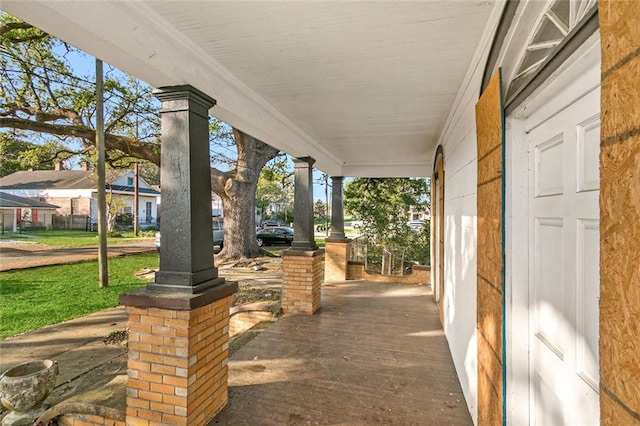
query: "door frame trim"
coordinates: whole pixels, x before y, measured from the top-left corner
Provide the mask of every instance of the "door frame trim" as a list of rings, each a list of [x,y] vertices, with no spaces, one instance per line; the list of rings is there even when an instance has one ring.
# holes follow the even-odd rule
[[[506,352],[506,401],[507,410],[505,422],[512,425],[528,424],[531,418],[530,371],[530,347],[529,334],[521,331],[530,329],[529,296],[528,285],[521,285],[529,281],[530,230],[529,225],[529,162],[525,120],[548,107],[556,114],[562,111],[563,107],[547,101],[577,75],[585,75],[586,70],[592,70],[594,58],[600,59],[600,38],[599,31],[584,43],[562,66],[559,70],[536,89],[534,93],[505,119],[505,205],[506,213],[504,226],[505,234],[505,242]],[[582,94],[590,92],[594,88],[586,86],[578,91]]]

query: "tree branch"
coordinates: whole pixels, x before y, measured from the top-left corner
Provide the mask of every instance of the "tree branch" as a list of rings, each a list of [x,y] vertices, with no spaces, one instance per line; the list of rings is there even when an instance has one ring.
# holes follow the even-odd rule
[[[15,30],[31,30],[29,29],[37,30],[38,33],[32,35],[20,37],[14,36],[5,36],[8,38],[14,43],[41,40],[49,36],[48,34],[40,30],[25,22],[9,22],[0,26],[0,36]]]
[[[85,140],[95,141],[95,130],[85,126],[53,124],[46,122],[37,122],[20,118],[8,117],[0,117],[0,128],[4,127],[16,129],[47,133],[55,135],[67,135],[87,139]],[[136,139],[124,136],[111,134],[105,134],[105,142],[107,150],[118,150],[132,157],[146,160],[160,166],[160,154],[159,145],[154,143],[142,143]]]
[[[8,22],[1,26],[0,27],[0,36],[10,31],[17,29],[29,29],[33,28],[33,26],[25,22]]]

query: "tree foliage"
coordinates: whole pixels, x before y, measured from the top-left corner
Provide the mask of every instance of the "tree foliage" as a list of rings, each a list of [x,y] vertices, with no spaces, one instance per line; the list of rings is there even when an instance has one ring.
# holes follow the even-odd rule
[[[293,172],[290,161],[285,153],[279,153],[275,158],[268,162],[261,172],[257,186],[256,199],[256,205],[259,211],[265,214],[270,205],[281,205],[280,216],[286,222],[290,222],[292,217],[288,212],[292,209],[293,191]]]
[[[314,203],[313,209],[314,219],[319,220],[324,220],[328,219],[327,214],[327,206],[325,202],[319,199],[317,199]]]
[[[362,221],[362,233],[378,246],[400,246],[407,247],[407,258],[422,263],[427,263],[429,258],[429,226],[424,226],[418,233],[407,226],[410,219],[410,208],[428,210],[430,204],[429,197],[429,184],[425,179],[403,178],[357,178],[345,184],[344,193],[344,205],[347,213]]]
[[[0,177],[4,177],[17,171],[29,169],[39,170],[37,169],[49,170],[54,167],[54,163],[55,153],[60,150],[60,146],[54,143],[50,143],[39,145],[13,137],[10,133],[4,133],[0,132]]]
[[[57,141],[59,148],[55,153],[55,159],[66,159],[76,156],[90,157],[94,149],[95,135],[95,76],[75,76],[69,57],[82,57],[84,53],[5,13],[0,13],[0,128],[10,128],[15,136],[23,139],[40,142],[42,133]],[[105,139],[107,150],[107,162],[114,167],[128,167],[134,157],[160,165],[158,104],[153,99],[149,86],[111,68],[105,77]]]

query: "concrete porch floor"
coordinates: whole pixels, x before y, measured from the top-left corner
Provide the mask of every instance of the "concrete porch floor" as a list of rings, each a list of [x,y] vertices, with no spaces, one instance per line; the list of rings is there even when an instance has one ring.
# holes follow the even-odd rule
[[[314,424],[349,425],[395,424],[400,425],[468,425],[472,424],[430,292],[426,286],[385,284],[362,281],[323,284],[321,310],[314,316],[295,315],[282,318],[233,355],[229,362],[229,405],[209,424],[216,425],[310,425]]]
[[[283,317],[236,352],[229,360],[229,405],[210,423],[214,425],[308,425],[312,424],[347,425],[472,425],[430,292],[426,286],[385,284],[362,281],[323,284],[321,310],[314,316],[297,315]],[[112,331],[125,329],[128,318],[121,307],[101,312],[0,341],[0,371],[28,360],[52,358],[58,361],[60,368],[57,387],[47,400],[49,404],[74,401],[89,402],[124,411],[126,383],[126,347],[105,344],[101,341]]]

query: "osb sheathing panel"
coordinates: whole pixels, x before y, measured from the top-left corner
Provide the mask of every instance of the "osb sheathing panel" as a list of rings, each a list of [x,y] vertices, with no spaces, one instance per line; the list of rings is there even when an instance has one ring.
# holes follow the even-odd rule
[[[496,179],[500,177],[502,173],[502,152],[500,145],[485,155],[486,156],[478,161],[478,184],[480,185]]]
[[[502,313],[502,295],[495,287],[480,277],[479,276],[477,282],[478,290],[478,302],[477,311],[478,328],[480,332],[488,342],[492,349],[497,354],[501,354],[502,350],[502,346],[501,331],[502,327],[501,323]]]
[[[605,72],[636,51],[640,45],[640,32],[637,25],[640,21],[640,2],[637,0],[599,0],[598,5],[599,21],[601,34],[602,62],[602,70]]]
[[[502,142],[502,114],[500,94],[500,78],[498,73],[496,73],[483,93],[475,108],[476,116],[477,147],[479,161],[486,156],[486,154]]]
[[[479,357],[478,361],[479,367],[490,380],[494,388],[497,395],[502,395],[502,383],[501,379],[502,371],[502,367],[499,352],[497,354],[482,334],[478,334],[478,339]]]
[[[636,0],[600,0],[598,4],[601,38],[603,80],[601,90],[601,121],[602,141],[600,159],[600,282],[600,347],[601,423],[608,425],[640,423],[640,309],[640,107],[640,90],[638,82],[640,74],[640,2]]]
[[[601,129],[604,143],[609,144],[618,142],[626,137],[628,133],[640,127],[640,56],[636,56],[622,67],[615,69],[611,72],[605,72],[601,90],[601,102],[603,107],[601,114]],[[640,20],[635,24],[640,26]]]
[[[502,181],[498,179],[478,187],[477,202],[478,215],[477,220],[478,234],[477,238],[478,242],[477,259],[477,274],[494,285],[497,289],[502,289],[502,246],[501,203]]]
[[[600,405],[601,415],[601,425],[636,425],[640,423],[640,419],[636,413],[622,407],[618,402],[613,400],[603,392],[601,392],[601,401]]]
[[[486,425],[493,426],[502,424],[502,401],[501,394],[498,393],[491,380],[484,369],[479,367],[478,378],[478,425]]]
[[[637,413],[640,413],[640,135],[623,142],[603,147],[601,151],[601,195],[600,199],[601,219],[601,254],[600,338],[601,384],[618,397],[624,404]]]
[[[477,287],[478,367],[478,424],[502,424],[502,287],[502,272],[503,266],[502,257],[502,145],[503,137],[500,77],[498,72],[493,78],[476,105],[476,119],[478,162],[477,227]]]

